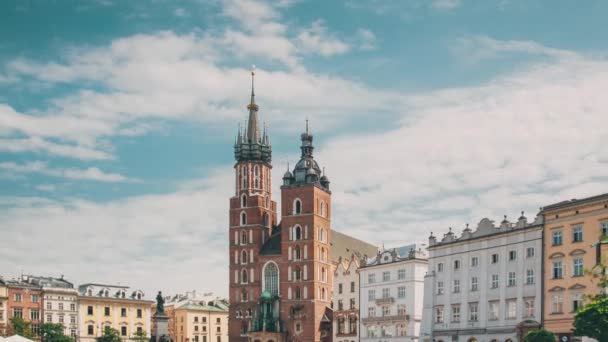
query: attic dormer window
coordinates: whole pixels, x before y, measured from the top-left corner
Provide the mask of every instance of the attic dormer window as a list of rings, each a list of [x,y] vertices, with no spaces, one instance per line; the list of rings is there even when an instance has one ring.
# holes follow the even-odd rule
[[[88,296],[92,296],[93,292],[92,294],[92,289],[88,289],[87,294]]]
[[[142,299],[142,297],[141,293],[138,293],[137,295],[137,299],[140,300]]]
[[[109,297],[109,291],[107,290],[105,290],[105,295],[104,293],[105,297]]]
[[[124,291],[122,292],[121,293],[121,298],[125,298],[126,295]]]

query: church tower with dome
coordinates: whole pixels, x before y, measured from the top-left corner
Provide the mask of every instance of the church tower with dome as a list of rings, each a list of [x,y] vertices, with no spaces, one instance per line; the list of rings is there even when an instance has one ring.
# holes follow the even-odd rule
[[[258,120],[259,106],[255,103],[254,84],[254,74],[252,71],[252,88],[247,127],[238,132],[234,148],[235,160],[235,194],[230,200],[229,231],[229,285],[230,310],[229,325],[229,342],[238,342],[331,341],[331,299],[333,270],[330,253],[331,239],[331,199],[330,182],[313,156],[313,136],[309,130],[307,121],[305,132],[301,134],[301,156],[295,167],[284,174],[281,189],[281,220],[277,222],[277,207],[271,193],[272,150],[266,130],[260,132]]]

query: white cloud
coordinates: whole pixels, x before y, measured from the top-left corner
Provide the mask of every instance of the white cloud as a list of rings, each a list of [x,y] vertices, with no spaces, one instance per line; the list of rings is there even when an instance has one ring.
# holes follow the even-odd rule
[[[12,198],[0,199],[0,211],[3,218],[3,239],[11,242],[11,248],[0,248],[0,266],[5,276],[14,275],[19,268],[28,273],[51,275],[65,274],[66,278],[77,283],[92,282],[119,283],[145,289],[149,298],[160,289],[167,293],[190,290],[202,284],[206,290],[215,290],[218,294],[227,295],[226,287],[228,254],[225,248],[228,237],[226,222],[226,200],[232,192],[226,185],[231,183],[230,168],[213,173],[207,180],[203,190],[184,190],[169,194],[132,197],[107,203],[94,203],[78,199],[72,199],[62,202],[32,198]],[[13,251],[25,249],[30,251],[27,255],[18,257]],[[2,209],[2,203],[10,204],[12,208]],[[53,248],[47,248],[52,241]]]
[[[459,6],[460,4],[460,0],[432,0],[432,7],[438,10],[450,10],[455,8]]]
[[[362,50],[370,50],[375,48],[376,46],[376,37],[374,33],[368,29],[364,28],[360,28],[357,32],[357,36],[359,41],[359,48]]]
[[[297,37],[298,49],[305,52],[319,54],[326,57],[334,55],[346,53],[351,47],[345,42],[336,37],[332,36],[328,31],[322,20],[317,20],[312,23],[310,27],[300,32]]]
[[[581,58],[560,59],[550,63],[535,64],[477,87],[449,89],[407,96],[402,121],[392,130],[378,134],[349,134],[335,138],[318,149],[317,158],[327,169],[333,188],[334,213],[332,222],[336,228],[353,227],[353,232],[375,243],[392,240],[403,242],[419,241],[431,231],[446,231],[448,226],[464,227],[465,221],[475,225],[483,216],[501,220],[504,213],[513,221],[523,209],[531,219],[537,213],[538,207],[573,197],[577,198],[606,192],[608,180],[604,172],[608,166],[608,156],[604,147],[608,134],[603,128],[608,124],[608,100],[601,91],[608,86],[608,65],[607,61]]]
[[[173,14],[177,17],[183,18],[188,17],[190,16],[189,12],[186,9],[182,8],[176,8],[173,12]]]
[[[85,169],[67,168],[60,169],[50,168],[46,162],[36,161],[34,162],[28,162],[21,164],[13,162],[0,162],[0,168],[1,170],[12,173],[16,175],[25,174],[36,173],[55,177],[59,177],[68,179],[107,182],[115,182],[136,181],[117,173],[106,173],[95,167],[90,167]]]
[[[483,35],[476,35],[472,36],[461,37],[452,49],[465,60],[470,63],[478,62],[486,59],[495,58],[508,53],[519,53],[556,58],[576,58],[577,54],[571,51],[547,47],[536,42],[532,41],[510,40],[499,40]]]

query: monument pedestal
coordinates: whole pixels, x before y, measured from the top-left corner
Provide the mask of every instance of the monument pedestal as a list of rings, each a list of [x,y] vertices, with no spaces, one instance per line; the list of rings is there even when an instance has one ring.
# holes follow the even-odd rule
[[[168,324],[169,318],[166,314],[157,312],[152,316],[152,326],[150,342],[170,342],[171,340],[168,329]]]

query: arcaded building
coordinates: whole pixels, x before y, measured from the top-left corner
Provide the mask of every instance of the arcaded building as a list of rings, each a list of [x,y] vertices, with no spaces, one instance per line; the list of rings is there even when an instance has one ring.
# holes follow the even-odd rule
[[[313,156],[313,136],[307,127],[301,135],[301,157],[293,169],[285,172],[281,189],[281,216],[279,221],[277,215],[278,209],[271,192],[272,150],[268,133],[260,130],[258,120],[258,107],[252,87],[247,126],[238,132],[234,147],[235,163],[234,194],[230,200],[229,231],[229,294],[230,302],[229,341],[273,342],[288,341],[332,341],[332,315],[331,302],[333,269],[331,254],[332,235],[331,226],[331,199],[330,182]]]

